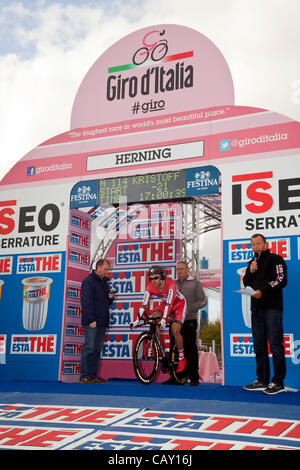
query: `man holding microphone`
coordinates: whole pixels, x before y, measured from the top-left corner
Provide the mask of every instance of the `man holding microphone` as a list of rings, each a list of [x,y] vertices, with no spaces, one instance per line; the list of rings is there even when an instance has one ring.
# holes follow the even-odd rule
[[[251,319],[254,351],[256,356],[256,367],[257,379],[252,384],[244,386],[244,389],[249,391],[260,390],[269,395],[276,394],[284,391],[284,380],[286,369],[283,342],[283,329],[282,322],[283,306],[282,289],[286,286],[287,280],[287,272],[286,265],[282,257],[276,254],[271,253],[267,248],[267,243],[265,237],[260,234],[254,234],[251,239],[251,246],[255,257],[249,262],[243,280],[244,286],[251,286],[255,291],[251,296]],[[270,384],[270,370],[268,352],[268,341],[272,355],[274,374]]]

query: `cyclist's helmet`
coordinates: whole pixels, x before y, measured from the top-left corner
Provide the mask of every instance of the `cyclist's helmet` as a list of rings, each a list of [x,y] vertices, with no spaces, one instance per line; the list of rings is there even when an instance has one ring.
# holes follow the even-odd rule
[[[161,280],[162,279],[165,279],[165,274],[164,270],[161,266],[155,265],[148,270],[148,277],[150,277],[154,275],[160,275]]]

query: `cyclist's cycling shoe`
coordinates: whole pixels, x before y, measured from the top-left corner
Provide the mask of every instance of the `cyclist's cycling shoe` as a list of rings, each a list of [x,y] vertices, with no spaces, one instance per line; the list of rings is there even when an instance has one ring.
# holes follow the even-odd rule
[[[183,372],[186,366],[186,358],[184,357],[183,359],[179,360],[176,370],[177,373]]]
[[[160,358],[160,363],[162,372],[164,373],[168,372],[170,368],[168,359],[166,358],[168,357],[162,357],[164,358]]]

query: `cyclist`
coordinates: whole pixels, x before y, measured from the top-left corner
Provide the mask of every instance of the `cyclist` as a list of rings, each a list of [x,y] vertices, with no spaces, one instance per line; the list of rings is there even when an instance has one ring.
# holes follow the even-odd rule
[[[179,290],[174,280],[170,278],[166,278],[165,272],[161,266],[154,265],[149,269],[148,274],[149,283],[147,284],[142,304],[138,313],[138,319],[133,323],[133,327],[138,325],[143,314],[149,304],[151,296],[155,295],[163,300],[163,315],[160,324],[161,328],[165,328],[167,319],[172,315],[171,332],[174,338],[179,354],[179,360],[176,371],[178,373],[182,372],[185,368],[186,364],[186,360],[184,356],[183,340],[180,331],[185,319],[186,311],[186,301],[183,295]]]

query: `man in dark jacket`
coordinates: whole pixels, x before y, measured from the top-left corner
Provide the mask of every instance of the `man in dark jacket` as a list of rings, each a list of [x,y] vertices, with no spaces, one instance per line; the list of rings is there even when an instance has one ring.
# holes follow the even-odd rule
[[[195,386],[199,384],[199,379],[198,364],[199,360],[198,356],[197,335],[199,310],[205,306],[207,302],[206,297],[201,282],[197,279],[189,278],[189,269],[188,264],[184,261],[180,261],[177,265],[177,279],[176,283],[178,287],[183,294],[187,302],[187,312],[184,323],[181,330],[184,341],[184,347],[187,364],[186,370],[188,378],[190,379],[190,385]]]
[[[109,323],[109,308],[114,298],[114,293],[109,292],[108,280],[107,275],[110,268],[109,262],[105,259],[101,259],[97,261],[95,270],[90,273],[82,282],[81,293],[82,317],[82,323],[85,327],[85,340],[82,351],[81,360],[81,370],[80,383],[103,383],[107,381],[97,376],[98,365],[104,341],[105,333]]]
[[[282,257],[276,254],[272,254],[267,248],[266,238],[260,234],[254,234],[251,239],[251,246],[254,253],[254,257],[249,263],[243,279],[244,287],[249,286],[253,288],[255,292],[251,295],[251,318],[254,350],[256,355],[256,365],[257,379],[251,384],[244,387],[245,390],[263,390],[265,394],[275,394],[284,391],[284,380],[286,369],[283,342],[283,332],[282,319],[283,307],[282,288],[286,287],[287,279],[287,272],[286,265]],[[270,384],[269,385],[270,371],[268,352],[268,340],[272,354],[274,374]]]

